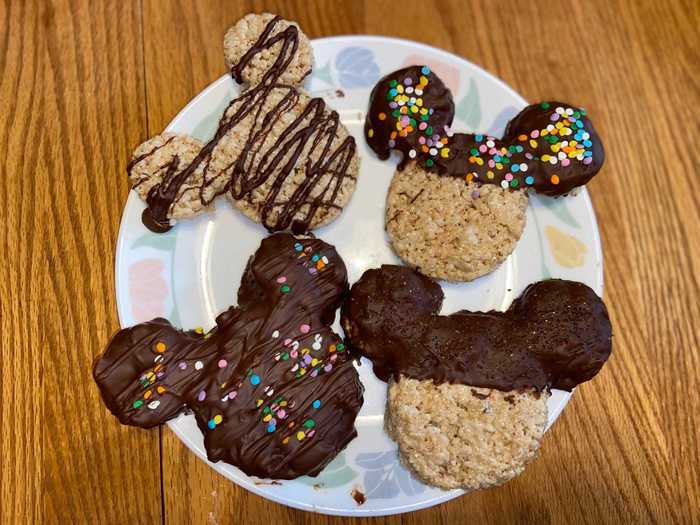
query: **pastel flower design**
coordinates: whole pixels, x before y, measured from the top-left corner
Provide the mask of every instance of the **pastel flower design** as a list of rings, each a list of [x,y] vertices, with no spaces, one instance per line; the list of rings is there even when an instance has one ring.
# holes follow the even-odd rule
[[[337,54],[335,61],[335,66],[341,86],[347,88],[355,88],[372,86],[379,79],[380,73],[379,67],[375,62],[373,52],[365,47],[353,46],[344,49]]]
[[[414,478],[399,462],[396,451],[387,451],[383,452],[361,453],[356,457],[356,464],[365,469],[363,479],[364,493],[367,499],[392,499],[402,493],[408,496],[415,496],[424,492],[425,486]]]
[[[351,481],[357,476],[357,472],[347,465],[345,456],[345,452],[340,452],[337,457],[326,466],[319,476],[315,477],[302,476],[296,480],[307,485],[316,485],[326,489],[334,488],[345,485]]]
[[[520,109],[513,106],[508,106],[501,111],[500,111],[486,132],[487,135],[498,137],[503,135],[508,122],[512,119],[519,113]]]
[[[168,296],[168,287],[163,275],[164,265],[161,260],[154,258],[146,258],[131,264],[128,269],[128,286],[133,318],[136,323],[146,321],[156,317],[162,317],[165,313],[165,303]]]
[[[545,233],[550,245],[552,255],[558,264],[566,268],[573,268],[583,266],[585,260],[585,256],[588,250],[585,244],[575,237],[566,233],[551,225],[545,226]]]
[[[460,82],[460,73],[456,68],[448,64],[435,59],[431,57],[417,54],[412,54],[407,57],[400,68],[416,65],[427,65],[432,71],[438,75],[443,82],[453,93],[457,93]]]

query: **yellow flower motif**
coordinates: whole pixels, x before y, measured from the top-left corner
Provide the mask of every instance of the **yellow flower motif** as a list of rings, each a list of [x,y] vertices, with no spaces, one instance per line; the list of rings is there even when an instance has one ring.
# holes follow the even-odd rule
[[[581,241],[575,237],[566,233],[551,225],[545,226],[545,235],[549,241],[551,253],[558,264],[566,268],[573,268],[583,266],[585,259],[585,255],[588,250],[586,245]]]

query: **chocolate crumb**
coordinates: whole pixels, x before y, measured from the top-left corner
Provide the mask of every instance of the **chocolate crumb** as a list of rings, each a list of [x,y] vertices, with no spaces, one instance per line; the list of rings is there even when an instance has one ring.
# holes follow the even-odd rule
[[[490,393],[488,394],[482,394],[472,388],[471,391],[472,395],[477,398],[483,400],[487,399],[490,397]]]
[[[357,503],[358,505],[362,505],[366,502],[366,498],[364,494],[359,490],[357,488],[353,488],[351,494],[353,498]]]
[[[254,481],[255,486],[265,486],[282,485],[282,483],[276,480],[273,480],[269,481]]]

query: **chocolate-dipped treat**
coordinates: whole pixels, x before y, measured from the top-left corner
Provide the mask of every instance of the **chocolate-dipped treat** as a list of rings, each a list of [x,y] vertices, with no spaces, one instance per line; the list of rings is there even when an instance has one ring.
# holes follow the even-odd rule
[[[312,98],[298,89],[302,81],[311,72],[312,54],[309,41],[296,24],[268,13],[247,15],[228,31],[224,40],[224,54],[233,79],[241,85],[241,94],[231,101],[221,118],[213,138],[205,144],[185,135],[162,133],[137,147],[126,170],[133,187],[148,206],[143,214],[143,223],[154,232],[166,232],[175,220],[190,217],[209,207],[217,196],[225,194],[239,210],[271,231],[291,230],[298,234],[328,223],[338,216],[354,191],[359,169],[355,140],[340,122],[338,113],[329,109],[321,98]]]
[[[436,282],[406,267],[385,265],[378,269],[367,270],[353,286],[342,310],[342,324],[353,348],[373,362],[375,374],[384,381],[402,375],[420,380],[430,379],[437,383],[454,383],[506,391],[528,389],[543,390],[553,388],[569,390],[595,376],[609,357],[611,350],[611,326],[604,302],[583,283],[554,279],[531,284],[506,312],[475,312],[461,311],[445,316],[439,314],[443,298],[443,291]]]
[[[456,133],[450,128],[454,115],[454,105],[451,92],[429,67],[424,65],[404,68],[381,79],[372,91],[365,127],[367,144],[384,160],[392,150],[400,151],[402,158],[390,184],[386,202],[385,227],[395,253],[405,262],[430,277],[459,282],[471,281],[496,269],[514,249],[525,227],[528,189],[550,196],[563,195],[589,181],[600,169],[604,160],[603,146],[584,110],[559,102],[545,102],[527,107],[509,123],[502,139],[480,134]]]
[[[411,159],[427,169],[439,173],[485,184],[497,184],[504,188],[529,188],[546,195],[564,195],[574,188],[586,184],[602,167],[604,160],[603,145],[585,110],[563,102],[548,101],[528,106],[509,122],[504,135],[501,139],[481,134],[454,133],[450,128],[454,115],[454,105],[451,92],[427,66],[412,66],[392,73],[380,80],[372,92],[365,128],[367,142],[380,158],[386,159],[391,149],[401,151],[404,157],[399,170]]]
[[[345,265],[333,247],[320,240],[277,234],[264,239],[245,270],[238,294],[238,305],[218,315],[215,326],[210,332],[177,330],[162,318],[119,331],[94,365],[94,376],[107,407],[122,423],[147,428],[162,424],[188,408],[194,412],[210,460],[232,463],[247,474],[266,478],[291,479],[303,475],[315,476],[357,435],[353,424],[363,401],[363,389],[347,348],[329,326],[348,286]]]
[[[373,89],[370,98],[370,105],[365,124],[365,134],[368,144],[381,160],[387,160],[391,150],[399,150],[403,155],[402,166],[411,159],[415,158],[425,140],[421,141],[420,136],[445,133],[451,124],[454,116],[454,104],[451,92],[437,76],[426,66],[411,66],[392,73],[380,79]],[[424,133],[415,133],[417,129],[421,129]]]
[[[439,315],[444,293],[436,282],[406,267],[383,266],[368,271],[354,284],[342,310],[341,321],[352,347],[373,361],[375,375],[389,383],[384,423],[387,433],[397,443],[401,461],[423,482],[446,489],[476,490],[502,484],[520,473],[537,455],[548,421],[547,403],[551,388],[569,389],[592,378],[604,364],[611,351],[611,329],[605,306],[592,290],[581,283],[559,280],[548,280],[530,285],[506,312],[459,312],[445,316]]]

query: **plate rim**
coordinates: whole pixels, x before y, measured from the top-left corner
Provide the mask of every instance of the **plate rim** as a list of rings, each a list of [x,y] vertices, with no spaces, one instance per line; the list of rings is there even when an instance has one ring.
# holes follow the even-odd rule
[[[219,475],[242,488],[273,502],[301,510],[328,515],[354,517],[377,517],[402,514],[432,507],[464,495],[465,491],[461,489],[450,490],[435,498],[397,507],[389,507],[378,510],[374,509],[364,509],[361,505],[354,509],[335,509],[327,507],[319,508],[315,505],[293,500],[264,490],[264,485],[259,486],[249,479],[234,480],[215,467],[182,430],[173,424],[177,419],[166,422],[169,428],[187,448]],[[460,63],[462,66],[476,70],[498,84],[525,105],[529,102],[507,83],[486,69],[452,52],[432,46],[428,44],[398,37],[364,34],[326,36],[311,40],[312,46],[341,42],[349,45],[356,44],[402,45],[424,50],[441,56],[449,61]],[[595,292],[602,297],[604,290],[604,258],[599,226],[592,200],[586,186],[579,188],[579,193],[583,198],[586,210],[592,221],[593,244],[596,263]],[[124,318],[126,305],[120,302],[118,290],[123,288],[118,265],[126,248],[126,212],[127,204],[125,200],[120,220],[114,257],[114,270],[115,300],[120,328],[125,328]],[[192,98],[169,122],[163,131],[167,130],[178,123],[189,109],[221,84],[229,80],[229,74],[225,73],[210,83]],[[574,388],[554,418],[553,425],[559,417],[575,392]],[[126,198],[127,202],[132,191],[130,188]]]

